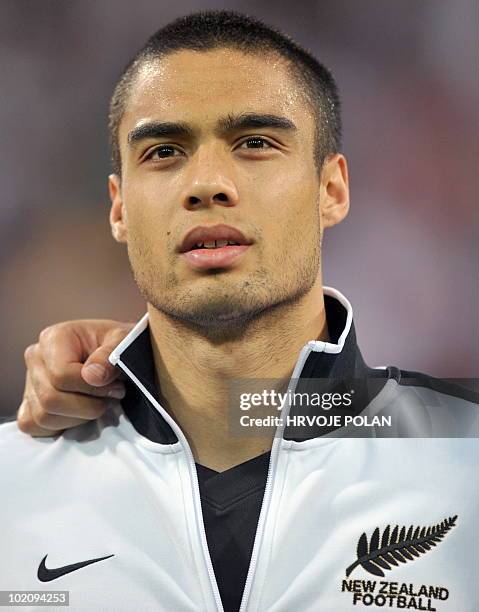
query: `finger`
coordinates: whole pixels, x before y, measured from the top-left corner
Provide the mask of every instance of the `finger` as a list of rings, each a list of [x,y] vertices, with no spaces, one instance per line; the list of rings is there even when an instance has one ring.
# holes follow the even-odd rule
[[[50,437],[56,433],[50,430],[39,427],[33,419],[28,401],[24,399],[17,413],[17,425],[21,431],[34,437]]]
[[[26,397],[30,410],[31,416],[36,425],[52,432],[58,432],[64,429],[88,422],[88,419],[70,418],[48,413],[51,408],[49,399],[46,406],[44,405],[41,394],[39,397],[33,390],[33,387],[31,383],[30,372],[27,372],[28,386],[30,392]],[[47,397],[45,394],[43,397]]]
[[[81,376],[85,382],[94,387],[100,387],[111,383],[119,376],[120,372],[115,366],[108,362],[108,356],[111,352],[111,350],[105,347],[101,347],[94,352],[83,365],[81,369]]]
[[[51,435],[50,431],[39,427],[34,421],[32,416],[28,398],[31,393],[31,381],[28,375],[28,369],[27,371],[25,385],[22,402],[17,412],[17,425],[21,431],[32,436],[38,436]],[[28,355],[32,353],[34,346],[32,345],[25,350],[25,361],[27,361]]]
[[[41,332],[39,338],[39,344],[41,351],[41,355],[48,369],[54,377],[61,378],[65,366],[72,364],[81,364],[97,346],[90,347],[91,341],[88,335],[82,333],[83,326],[81,322],[72,321],[55,325],[48,327]]]
[[[130,328],[121,327],[112,330],[104,339],[101,346],[92,353],[85,362],[82,369],[82,376],[85,381],[91,385],[95,386],[108,384],[117,379],[120,374],[120,370],[109,362],[109,356],[114,349],[125,336]]]
[[[58,433],[57,430],[52,430],[42,427],[35,422],[32,411],[32,406],[34,401],[34,393],[31,378],[27,369],[23,400],[17,414],[17,424],[20,430],[34,437],[49,437]],[[26,357],[28,352],[32,352],[33,347],[29,347],[26,352]]]
[[[83,357],[84,347],[70,340],[70,334],[66,328],[58,329],[54,328],[48,328],[41,333],[39,343],[28,347],[25,353],[25,360],[27,367],[33,373],[32,381],[37,394],[40,390],[36,374],[39,369],[46,369],[51,384],[57,389],[62,391],[83,393],[87,395],[120,399],[126,394],[123,382],[114,380],[110,383],[101,387],[91,385],[82,378],[82,369],[83,365],[80,361]],[[72,359],[77,361],[67,361]]]
[[[33,371],[29,371],[30,381],[35,377],[36,385],[33,395],[32,408],[32,414],[35,421],[41,426],[51,421],[49,416],[57,416],[87,420],[96,419],[103,415],[106,410],[114,405],[115,400],[107,398],[99,398],[77,393],[61,391],[52,386],[48,377],[46,369],[40,361],[39,366]],[[44,422],[38,422],[40,417]]]
[[[116,380],[104,386],[94,386],[85,382],[82,373],[83,364],[69,364],[63,371],[61,375],[54,375],[43,366],[47,377],[51,384],[59,391],[75,393],[79,393],[93,397],[122,399],[125,395],[125,386],[120,380]],[[40,370],[32,368],[34,386],[37,392],[39,385],[37,373]],[[115,377],[120,373],[115,372]]]

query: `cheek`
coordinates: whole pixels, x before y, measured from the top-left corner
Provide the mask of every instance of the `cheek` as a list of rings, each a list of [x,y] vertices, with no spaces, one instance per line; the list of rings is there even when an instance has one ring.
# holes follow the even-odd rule
[[[182,208],[179,204],[179,185],[181,181],[177,178],[173,181],[170,176],[167,181],[157,173],[144,173],[140,176],[131,173],[122,197],[127,208],[129,231],[139,234],[146,235],[153,234],[167,239],[173,226],[178,223],[178,216],[181,216]]]
[[[124,194],[124,201],[127,212],[129,240],[135,241],[140,239],[149,241],[155,237],[159,237],[163,233],[162,230],[165,226],[168,216],[165,212],[165,207],[158,196],[156,190],[149,189],[147,185],[143,185],[136,188],[128,190]],[[164,233],[166,236],[167,227]]]
[[[269,196],[259,222],[265,229],[264,235],[267,240],[270,235],[272,245],[295,247],[298,251],[298,245],[303,244],[306,249],[309,242],[317,237],[319,230],[319,189],[317,185],[306,181],[295,183],[288,181],[281,181],[281,185],[274,185],[268,192]]]

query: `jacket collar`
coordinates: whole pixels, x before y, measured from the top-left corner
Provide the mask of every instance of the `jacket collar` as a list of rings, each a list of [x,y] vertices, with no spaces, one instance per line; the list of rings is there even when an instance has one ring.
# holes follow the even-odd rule
[[[368,367],[363,359],[356,340],[352,307],[347,298],[335,289],[323,286],[326,316],[330,338],[330,342],[315,340],[309,341],[302,350],[295,370],[298,381],[297,392],[340,392],[353,386],[356,393],[351,411],[354,415],[362,411],[378,392],[388,377],[386,372]],[[121,403],[125,414],[139,434],[154,442],[162,444],[174,444],[179,440],[168,421],[171,417],[164,417],[154,405],[152,399],[159,403],[159,395],[156,387],[154,361],[148,325],[148,315],[146,314],[110,355],[110,362],[120,367],[127,376],[126,385],[127,394]],[[329,433],[333,429],[307,430],[285,428],[284,438],[301,441]],[[377,382],[371,387],[368,383],[372,378]]]

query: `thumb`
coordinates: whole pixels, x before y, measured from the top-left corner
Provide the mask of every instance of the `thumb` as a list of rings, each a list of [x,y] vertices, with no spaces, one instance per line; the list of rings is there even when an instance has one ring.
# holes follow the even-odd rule
[[[108,359],[110,354],[133,327],[131,324],[123,324],[107,321],[108,327],[96,332],[96,346],[99,347],[93,350],[84,363],[81,370],[81,375],[85,382],[92,386],[101,387],[109,384],[119,377],[121,371],[110,363]]]
[[[85,382],[93,386],[104,386],[112,382],[119,376],[120,372],[117,368],[108,361],[108,357],[116,345],[115,343],[112,346],[104,345],[95,350],[88,358],[85,362],[81,370],[81,375]]]

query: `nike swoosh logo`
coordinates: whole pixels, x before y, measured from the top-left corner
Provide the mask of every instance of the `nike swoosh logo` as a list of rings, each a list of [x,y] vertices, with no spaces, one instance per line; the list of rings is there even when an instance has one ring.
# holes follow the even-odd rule
[[[112,557],[115,555],[110,555],[103,557],[84,561],[52,569],[47,568],[45,563],[48,555],[45,555],[39,566],[37,574],[38,579],[42,582],[48,582],[89,565]]]

